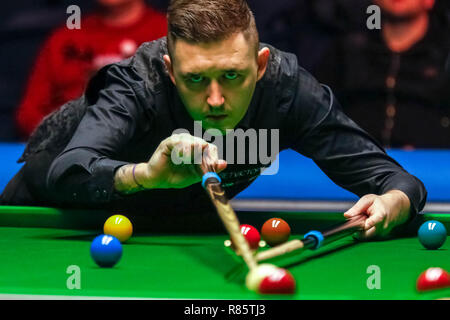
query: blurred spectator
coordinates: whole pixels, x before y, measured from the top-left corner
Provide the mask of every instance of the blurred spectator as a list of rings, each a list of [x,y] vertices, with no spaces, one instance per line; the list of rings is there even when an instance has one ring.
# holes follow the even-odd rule
[[[132,55],[141,43],[153,40],[165,35],[167,31],[167,24],[165,15],[148,6],[144,0],[97,0],[97,8],[94,13],[83,16],[84,12],[82,9],[81,29],[68,29],[65,25],[55,30],[44,44],[38,56],[26,88],[25,94],[16,114],[17,127],[23,139],[27,139],[43,118],[66,102],[80,96],[83,92],[86,84],[92,74],[104,65],[124,59]]]
[[[325,56],[315,71],[316,77],[322,82],[331,86],[340,101],[345,112],[362,127],[368,131],[386,147],[413,148],[450,148],[450,77],[445,71],[445,65],[450,46],[448,26],[442,18],[447,13],[433,9],[435,0],[375,0],[374,3],[382,9],[382,30],[364,30],[341,37]]]
[[[365,24],[364,13],[370,0],[279,0],[274,4],[272,0],[247,0],[255,16],[261,42],[268,43],[284,51],[295,53],[301,65],[307,70],[311,70],[329,46],[332,40],[338,35],[344,32],[358,28]]]

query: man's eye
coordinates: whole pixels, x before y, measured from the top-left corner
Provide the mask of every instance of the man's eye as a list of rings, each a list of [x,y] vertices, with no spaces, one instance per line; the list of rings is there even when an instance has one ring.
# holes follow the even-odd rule
[[[239,75],[235,72],[229,72],[225,73],[225,78],[229,80],[235,80],[238,76]]]
[[[190,81],[194,83],[198,83],[202,82],[204,78],[202,77],[204,76],[198,75],[193,75],[190,77]]]

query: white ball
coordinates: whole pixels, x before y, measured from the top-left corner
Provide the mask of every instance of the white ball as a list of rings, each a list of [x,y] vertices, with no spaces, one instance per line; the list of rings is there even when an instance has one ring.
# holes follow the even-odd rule
[[[278,267],[274,265],[270,264],[261,264],[256,268],[252,270],[247,274],[246,279],[246,286],[249,290],[257,292],[259,288],[260,284],[264,278],[273,274],[278,270]]]

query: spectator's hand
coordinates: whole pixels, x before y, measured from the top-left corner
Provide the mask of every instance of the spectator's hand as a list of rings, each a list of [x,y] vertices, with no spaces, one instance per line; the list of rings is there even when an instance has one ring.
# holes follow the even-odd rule
[[[394,228],[403,224],[408,220],[410,213],[410,201],[406,194],[398,190],[392,190],[380,196],[373,194],[369,194],[362,197],[354,206],[344,213],[345,218],[349,218],[361,215],[367,216],[363,230],[356,234],[356,238],[361,240],[372,239],[383,239],[387,238],[391,235]]]
[[[208,148],[207,156],[203,159],[209,166],[214,167],[217,173],[225,169],[227,165],[226,161],[219,159],[217,147],[213,144],[208,143],[203,139],[184,133],[182,134],[175,134],[168,138],[162,141],[147,164],[147,171],[144,179],[139,182],[146,188],[184,188],[201,181],[201,174],[198,167],[201,162],[205,152]]]

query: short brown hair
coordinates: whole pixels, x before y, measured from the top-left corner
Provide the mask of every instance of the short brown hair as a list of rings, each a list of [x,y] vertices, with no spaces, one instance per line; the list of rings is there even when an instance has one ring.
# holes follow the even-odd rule
[[[167,13],[168,25],[168,39],[167,44],[170,57],[176,40],[181,39],[187,42],[194,43],[209,43],[223,40],[236,33],[242,32],[248,41],[254,45],[257,53],[259,45],[259,39],[253,14],[245,0],[171,0]]]

